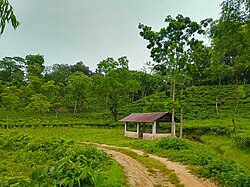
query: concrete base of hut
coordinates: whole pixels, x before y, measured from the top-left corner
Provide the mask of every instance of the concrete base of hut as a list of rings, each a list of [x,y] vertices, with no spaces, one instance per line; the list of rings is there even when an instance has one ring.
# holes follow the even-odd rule
[[[126,137],[134,138],[138,138],[138,134],[139,133],[135,132],[126,131],[125,134]]]
[[[126,131],[125,134],[126,137],[133,138],[140,138],[149,140],[152,139],[157,139],[171,136],[171,133],[160,133],[156,134],[148,133],[142,133],[140,137],[137,132]]]
[[[146,139],[157,139],[171,136],[171,133],[161,134],[155,134],[147,133],[143,133],[143,137],[141,138]]]

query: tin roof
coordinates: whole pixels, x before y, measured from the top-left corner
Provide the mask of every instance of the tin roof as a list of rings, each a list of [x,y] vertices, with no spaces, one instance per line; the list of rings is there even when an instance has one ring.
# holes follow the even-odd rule
[[[170,117],[171,114],[167,112],[155,112],[153,113],[135,113],[131,114],[128,116],[118,121],[125,122],[153,122],[159,120],[161,118],[163,118],[162,121],[167,121],[163,119],[171,118]]]

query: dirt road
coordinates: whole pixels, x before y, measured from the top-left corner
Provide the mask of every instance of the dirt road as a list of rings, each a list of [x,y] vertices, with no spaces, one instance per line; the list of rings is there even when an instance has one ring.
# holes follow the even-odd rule
[[[105,149],[103,150],[106,152],[112,155],[115,160],[122,165],[127,176],[129,185],[133,187],[147,187],[162,186],[166,186],[168,185],[163,185],[163,182],[161,177],[158,181],[154,174],[153,175],[148,172],[146,167],[145,167],[136,160],[131,157],[119,152],[111,150]]]
[[[123,166],[126,174],[128,178],[129,185],[135,187],[139,187],[162,186],[174,186],[168,180],[161,177],[156,177],[149,173],[145,167],[136,160],[131,157],[117,151],[110,150],[110,148],[114,148],[125,149],[132,151],[141,156],[146,155],[150,158],[157,160],[164,164],[167,168],[174,171],[181,182],[185,187],[217,187],[217,185],[211,181],[207,179],[198,178],[198,177],[190,173],[186,166],[184,166],[176,162],[170,161],[166,158],[165,158],[150,154],[147,154],[140,150],[136,150],[128,147],[122,147],[114,146],[103,144],[93,144],[104,149],[107,153],[111,154],[114,158],[118,162]]]

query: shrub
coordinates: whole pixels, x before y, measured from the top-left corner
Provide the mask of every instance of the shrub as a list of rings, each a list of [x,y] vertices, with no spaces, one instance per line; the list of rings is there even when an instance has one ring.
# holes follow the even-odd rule
[[[191,144],[190,144],[186,141],[182,139],[174,138],[166,138],[159,140],[157,144],[157,147],[166,149],[170,149],[181,150],[190,149],[192,147]]]
[[[236,134],[232,136],[234,141],[241,147],[245,148],[249,148],[250,146],[250,136],[244,133],[240,133]]]
[[[38,186],[48,185],[55,186],[70,186],[68,187],[75,186],[96,186],[100,183],[103,183],[104,179],[104,175],[102,174],[102,170],[103,166],[109,164],[111,160],[107,154],[102,151],[100,151],[91,146],[87,146],[79,150],[75,150],[75,152],[71,155],[63,157],[55,166],[47,167],[40,168],[32,173],[31,185],[33,186],[37,185]]]

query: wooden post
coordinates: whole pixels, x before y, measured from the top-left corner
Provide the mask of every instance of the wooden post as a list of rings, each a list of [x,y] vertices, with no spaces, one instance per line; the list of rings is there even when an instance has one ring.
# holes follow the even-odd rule
[[[152,134],[155,135],[156,133],[156,123],[157,125],[156,121],[154,122],[153,123],[152,130]]]

